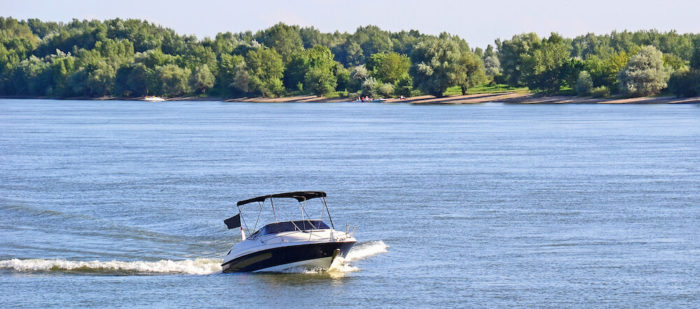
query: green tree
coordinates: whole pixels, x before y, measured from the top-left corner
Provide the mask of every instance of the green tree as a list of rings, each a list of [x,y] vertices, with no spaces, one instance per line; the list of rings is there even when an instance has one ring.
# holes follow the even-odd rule
[[[363,64],[365,61],[365,55],[359,43],[347,39],[345,43],[336,50],[334,52],[341,63],[342,63],[346,66],[357,66]]]
[[[615,52],[607,55],[602,58],[597,55],[591,55],[584,63],[585,70],[589,72],[595,86],[604,86],[610,89],[619,89],[617,77],[620,71],[624,68],[630,58],[627,53],[623,51],[619,52]]]
[[[406,76],[406,77],[400,80],[396,83],[395,92],[396,95],[404,96],[405,97],[410,97],[412,94],[413,86],[413,81],[411,77],[410,76]]]
[[[232,89],[235,94],[245,94],[250,92],[250,82],[251,78],[246,66],[245,62],[243,62],[236,66],[235,73],[231,85]]]
[[[343,91],[355,91],[353,80],[351,79],[350,70],[344,68],[342,64],[336,61],[334,71],[335,69],[336,83],[336,90]]]
[[[271,97],[281,95],[284,90],[282,80],[284,69],[284,65],[281,56],[275,51],[265,47],[251,50],[247,53],[245,61],[249,78],[249,87],[251,91],[266,97]]]
[[[211,47],[198,44],[190,44],[185,48],[185,52],[177,60],[178,66],[189,69],[194,72],[203,65],[207,66],[210,73],[216,75],[218,70],[217,57],[215,53],[213,52]]]
[[[240,75],[242,70],[245,70],[244,65],[244,57],[240,55],[220,54],[220,60],[218,63],[219,67],[217,76],[215,80],[218,84],[218,87],[222,93],[229,94],[240,94],[241,90],[233,85],[236,75]],[[246,85],[246,90],[241,92],[248,92]]]
[[[496,55],[486,55],[483,60],[485,69],[485,72],[487,76],[493,77],[501,74],[501,70],[500,61]]]
[[[267,47],[275,50],[281,57],[284,63],[289,63],[292,57],[292,55],[303,50],[303,43],[299,31],[300,31],[298,26],[290,26],[283,23],[279,23],[261,32],[256,36],[260,43],[264,44]]]
[[[192,72],[190,79],[190,87],[197,93],[204,94],[215,85],[215,78],[209,69],[208,65],[201,65]]]
[[[389,97],[393,96],[394,92],[394,88],[392,84],[388,83],[385,83],[381,85],[378,90],[380,96],[385,97]]]
[[[686,61],[679,57],[672,54],[663,54],[663,61],[665,66],[671,69],[675,72],[676,71],[685,71],[688,67]]]
[[[380,88],[382,85],[382,83],[376,79],[372,77],[369,77],[362,82],[361,91],[363,96],[368,96],[374,98],[376,98],[380,96]]]
[[[585,71],[585,63],[581,59],[577,58],[569,58],[568,60],[564,61],[561,72],[563,82],[571,88],[575,88],[577,83],[580,72]]]
[[[697,45],[692,54],[692,56],[690,60],[690,68],[692,69],[696,69],[700,70],[700,38],[697,43]]]
[[[310,91],[318,95],[326,94],[335,90],[337,83],[334,73],[336,64],[335,63],[332,52],[326,47],[322,46],[316,46],[308,50],[309,71],[305,74],[304,79],[305,88]]]
[[[311,68],[305,75],[304,89],[318,95],[322,95],[327,94],[335,90],[337,83],[336,79],[332,71],[327,70],[320,68]]]
[[[93,96],[104,96],[112,93],[113,89],[114,81],[116,76],[116,72],[115,68],[104,61],[102,61],[97,63],[95,67],[89,70],[87,78],[86,83],[89,92],[88,95]]]
[[[410,59],[407,56],[392,52],[387,53],[383,52],[372,55],[368,60],[366,66],[372,76],[380,80],[385,83],[389,83],[393,84],[399,81],[399,80],[408,76],[411,65]]]
[[[118,96],[124,96],[131,97],[144,96],[148,94],[148,78],[149,72],[145,65],[141,63],[135,63],[129,65],[123,66],[117,70],[115,81],[115,86],[114,93]]]
[[[167,54],[165,54],[161,51],[157,49],[149,50],[145,52],[136,54],[134,58],[134,62],[142,63],[149,68],[154,68],[158,66],[162,66],[170,64],[176,65],[179,61],[179,57]]]
[[[191,74],[190,70],[186,68],[181,68],[175,65],[170,64],[162,66],[156,68],[155,73],[159,86],[159,91],[157,94],[170,97],[177,96],[182,96],[190,91],[188,82]]]
[[[309,53],[306,51],[302,51],[296,53],[292,55],[290,60],[285,70],[283,81],[285,88],[293,90],[304,91],[304,79],[306,74],[310,68],[309,57]]]
[[[523,63],[523,78],[530,89],[541,91],[548,93],[557,93],[562,85],[562,82],[565,76],[565,66],[569,58],[569,47],[564,41],[562,37],[554,33],[547,39],[545,39],[527,54],[523,56],[522,65]]]
[[[700,70],[693,69],[693,70],[680,71],[673,74],[671,76],[668,83],[668,87],[671,93],[672,93],[679,97],[694,97],[700,95]]]
[[[36,95],[41,96],[45,95],[45,83],[42,79],[49,66],[39,58],[34,56],[32,56],[27,59],[23,60],[14,68],[11,80],[14,91],[14,94],[25,95]]]
[[[450,86],[457,84],[463,77],[459,74],[465,71],[459,65],[459,61],[463,50],[469,49],[460,39],[443,34],[440,38],[427,39],[416,46],[411,56],[412,61],[411,74],[413,78],[414,86],[423,92],[437,96],[442,96],[446,89]]]
[[[653,46],[644,46],[635,56],[631,57],[624,69],[620,73],[618,78],[621,92],[626,95],[631,96],[646,96],[656,94],[666,87],[669,76],[669,70],[664,66],[662,53]]]
[[[377,79],[377,88],[392,89],[394,94],[410,94],[412,83],[437,95],[445,85],[466,85],[465,90],[479,80],[467,67],[458,65],[470,51],[465,41],[445,34],[438,36],[423,34],[415,30],[391,33],[374,26],[359,27],[354,33],[339,32],[323,33],[314,28],[280,24],[258,32],[220,33],[213,39],[178,34],[173,30],[138,19],[76,20],[61,23],[0,17],[0,95],[48,96],[52,97],[162,94],[165,88],[158,68],[171,65],[193,72],[186,94],[197,92],[213,95],[278,95],[285,91],[275,80],[280,75],[277,67],[267,76],[258,67],[277,65],[248,59],[249,52],[259,53],[261,47],[276,51],[282,60],[284,84],[290,91],[297,90],[316,93],[329,92],[335,79],[336,90],[358,91],[370,75]],[[693,67],[699,60],[700,34],[642,30],[614,32],[600,35],[588,34],[561,41],[571,50],[567,59],[560,64],[552,52],[552,37],[544,41],[532,33],[519,35],[482,50],[477,48],[473,51],[484,63],[486,75],[496,82],[516,86],[528,84],[536,90],[553,92],[558,82],[560,87],[576,85],[581,70],[589,71],[597,94],[621,90],[617,77],[632,56],[640,52],[642,46],[653,46],[663,53],[664,65],[675,70],[673,89],[692,83]],[[332,51],[333,65],[311,66],[308,51],[317,45]],[[405,72],[405,59],[396,55],[410,55],[411,63],[408,76],[396,72]],[[432,57],[421,57],[434,51],[425,51],[430,44],[440,47]],[[371,71],[364,75],[354,68],[366,64]],[[205,65],[215,80],[212,87],[209,74],[202,74]],[[390,62],[397,66],[383,66]]]
[[[466,95],[469,88],[486,83],[486,76],[484,64],[479,55],[468,51],[463,52],[458,61],[458,69],[456,77],[456,84],[460,86],[462,94]]]
[[[693,52],[690,62],[690,69],[682,69],[671,75],[668,85],[669,90],[678,97],[692,97],[700,95],[700,44]]]
[[[352,64],[350,65],[355,65],[366,62],[368,57],[374,54],[391,51],[393,46],[390,33],[381,29],[377,26],[369,25],[371,26],[358,27],[354,33],[347,39],[359,45],[363,53],[355,53],[358,63]],[[364,56],[361,58],[358,56]]]
[[[355,67],[354,66],[352,70],[351,71],[350,75],[353,80],[356,80],[361,82],[365,80],[369,77],[370,77],[370,73],[369,72],[364,65],[360,65]]]
[[[131,92],[131,95],[136,96],[144,96],[149,93],[148,84],[148,76],[153,74],[150,69],[141,64],[138,63],[133,65],[131,71],[130,71],[126,81],[126,85]]]
[[[301,90],[319,95],[327,94],[334,91],[337,85],[337,79],[335,73],[337,70],[336,63],[333,59],[333,54],[327,47],[318,45],[310,49],[295,53],[288,64],[284,78],[284,85],[289,89]]]
[[[362,84],[366,79],[370,77],[370,74],[364,65],[360,65],[352,68],[349,73],[350,78],[349,87],[354,91],[358,91],[362,89]]]
[[[590,95],[591,91],[593,88],[593,81],[590,75],[587,71],[581,71],[579,74],[575,87],[576,93],[580,96],[585,96]]]
[[[523,68],[523,64],[524,56],[530,54],[532,49],[536,49],[541,43],[540,38],[534,33],[527,33],[513,36],[511,40],[507,40],[502,42],[499,40],[495,41],[499,51],[499,59],[505,81],[511,86],[520,86],[525,85],[525,81],[522,77],[524,71],[527,73]]]
[[[61,52],[52,57],[51,58],[51,86],[51,94],[46,93],[49,95],[63,97],[70,95],[70,90],[68,86],[69,78],[75,71],[75,58],[71,56]]]

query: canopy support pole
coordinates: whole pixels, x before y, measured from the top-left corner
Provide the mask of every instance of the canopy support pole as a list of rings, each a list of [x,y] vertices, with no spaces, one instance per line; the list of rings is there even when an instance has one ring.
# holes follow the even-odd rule
[[[273,216],[276,224],[278,222],[274,206],[273,200],[272,198],[268,199],[270,200],[271,207],[273,212]]]
[[[247,228],[247,225],[244,220],[241,212],[240,207],[237,207],[239,211],[239,214],[240,218],[243,222],[244,223],[240,225],[241,240],[244,241],[246,240],[246,237],[244,229],[244,224]]]

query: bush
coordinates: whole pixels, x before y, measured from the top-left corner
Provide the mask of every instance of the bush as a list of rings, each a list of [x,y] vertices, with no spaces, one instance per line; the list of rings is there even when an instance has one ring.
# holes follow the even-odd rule
[[[379,88],[381,87],[381,83],[374,78],[372,77],[368,77],[362,84],[361,90],[362,94],[367,96],[374,97],[372,98],[378,97],[379,93]]]
[[[493,83],[496,84],[507,84],[508,81],[505,75],[501,74],[499,74],[493,76]]]
[[[598,98],[608,97],[610,95],[610,91],[608,87],[604,86],[594,87],[590,92],[591,96]]]
[[[360,98],[362,96],[362,92],[358,92],[360,91],[356,92],[349,92],[346,97],[347,97],[354,100]]]
[[[360,65],[353,68],[350,72],[350,78],[361,82],[365,81],[369,76],[369,72],[368,71],[364,65]]]
[[[593,87],[593,82],[590,74],[586,71],[581,71],[578,76],[578,78],[575,85],[576,93],[580,96],[585,96],[590,95],[591,91]]]
[[[379,94],[383,97],[390,97],[392,96],[394,92],[394,88],[392,84],[388,83],[384,83],[386,84],[381,85],[378,90],[379,90]]]

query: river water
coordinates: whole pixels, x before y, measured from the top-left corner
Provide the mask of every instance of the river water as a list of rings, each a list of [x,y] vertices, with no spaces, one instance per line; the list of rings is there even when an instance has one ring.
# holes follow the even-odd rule
[[[163,102],[16,100],[0,100],[0,279],[2,307],[247,307],[556,307],[699,307],[700,303],[700,109],[699,105],[522,105],[494,104],[447,106],[343,103],[335,104],[263,104],[208,102]],[[328,203],[336,226],[357,225],[358,243],[345,263],[335,271],[276,274],[221,274],[219,263],[239,235],[227,230],[222,220],[236,213],[235,202],[258,195],[295,190],[322,190],[328,192]]]

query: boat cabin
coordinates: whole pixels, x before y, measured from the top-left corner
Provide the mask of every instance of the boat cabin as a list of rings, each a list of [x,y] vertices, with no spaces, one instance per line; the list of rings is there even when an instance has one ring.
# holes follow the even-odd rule
[[[256,228],[262,212],[266,204],[268,204],[272,213],[274,222],[266,225],[250,235],[250,239],[264,235],[273,234],[284,232],[299,231],[326,230],[334,228],[333,221],[328,210],[325,199],[327,193],[320,191],[295,191],[261,196],[236,202],[240,213],[223,221],[229,229],[241,227],[241,239],[245,241],[246,237],[245,230],[252,231]],[[295,199],[299,204],[302,220],[295,220],[278,222],[277,209],[272,200],[281,198]],[[258,203],[259,207],[258,216],[252,229],[246,224],[241,211],[241,207],[252,203]],[[306,202],[312,199],[320,199],[322,208],[321,219],[313,219],[308,215]],[[322,221],[325,214],[330,222],[330,226]],[[269,200],[269,204],[265,202]]]
[[[284,232],[293,231],[327,230],[331,228],[321,220],[313,220],[300,220],[290,221],[271,223],[264,226],[260,229],[251,235],[249,238],[255,238],[259,236]]]

